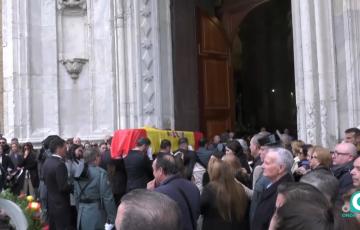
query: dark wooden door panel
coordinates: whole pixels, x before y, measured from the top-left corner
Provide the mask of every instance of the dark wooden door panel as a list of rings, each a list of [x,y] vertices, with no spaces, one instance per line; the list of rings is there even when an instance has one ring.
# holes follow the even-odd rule
[[[225,120],[215,120],[207,119],[206,121],[206,125],[207,133],[210,134],[220,134],[224,132],[224,130],[230,130],[231,128],[231,122],[229,119]],[[212,135],[209,135],[209,137],[212,137]]]
[[[218,59],[202,57],[202,66],[204,78],[203,77],[204,105],[204,109],[230,109],[229,84],[226,78],[229,74],[229,68],[228,63],[226,59]]]
[[[216,18],[210,17],[200,10],[198,12],[198,43],[199,51],[198,56],[199,62],[199,75],[200,119],[201,127],[208,137],[211,137],[216,134],[219,134],[227,130],[232,130],[234,123],[234,95],[231,62],[230,44],[227,39],[225,32],[221,24]]]
[[[220,54],[227,56],[228,54],[228,46],[221,31],[219,29],[221,28],[217,19],[204,16],[205,17],[202,17],[200,28],[201,28],[201,41],[200,46],[203,53]]]

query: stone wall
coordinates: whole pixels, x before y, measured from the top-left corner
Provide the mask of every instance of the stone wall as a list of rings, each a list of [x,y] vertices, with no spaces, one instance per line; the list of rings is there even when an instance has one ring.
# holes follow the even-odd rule
[[[4,58],[4,122],[5,137],[17,137],[22,141],[38,142],[49,134],[58,134],[64,137],[78,136],[83,139],[98,140],[120,128],[137,128],[147,125],[162,128],[170,128],[174,126],[173,112],[171,43],[170,22],[170,3],[165,0],[113,0],[109,1],[89,0],[72,1],[56,0],[2,0],[3,12]]]
[[[2,13],[0,16],[0,45],[1,43],[0,50],[0,133],[3,133],[4,131],[4,111],[3,92],[3,47],[2,28]],[[2,12],[2,0],[0,0],[0,12]]]

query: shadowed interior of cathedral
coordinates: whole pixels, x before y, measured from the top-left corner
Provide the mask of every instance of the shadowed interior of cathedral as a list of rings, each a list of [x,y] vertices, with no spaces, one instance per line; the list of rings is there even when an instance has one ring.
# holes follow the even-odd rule
[[[188,129],[197,125],[210,136],[223,130],[235,130],[240,133],[253,132],[263,127],[271,130],[289,128],[295,135],[296,131],[296,113],[292,34],[290,1],[280,0],[276,1],[198,1],[197,4],[190,1],[173,1],[173,28],[175,99],[175,111],[176,126],[181,129]],[[197,59],[188,60],[188,56],[197,56]],[[182,36],[185,32],[189,36]],[[186,66],[191,68],[182,68]]]

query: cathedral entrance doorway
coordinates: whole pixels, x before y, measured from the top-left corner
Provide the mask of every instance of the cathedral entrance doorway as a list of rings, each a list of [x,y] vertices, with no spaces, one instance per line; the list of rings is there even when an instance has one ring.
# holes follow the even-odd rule
[[[291,21],[291,2],[286,0],[271,1],[250,1],[225,1],[216,11],[216,16],[210,16],[202,11],[198,10],[198,56],[200,125],[201,129],[205,131],[209,137],[227,130],[234,130],[240,133],[257,132],[262,126],[270,131],[281,130],[286,128],[290,129],[292,134],[296,134],[296,110],[292,32]]]

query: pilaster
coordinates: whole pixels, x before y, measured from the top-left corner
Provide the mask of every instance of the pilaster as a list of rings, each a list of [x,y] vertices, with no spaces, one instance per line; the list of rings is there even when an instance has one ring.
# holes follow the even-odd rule
[[[125,128],[132,127],[153,126],[159,128],[174,128],[173,109],[172,63],[171,54],[170,2],[162,0],[141,0],[137,1],[123,0],[115,0],[115,28],[116,63],[117,81],[116,83],[118,107],[117,105],[118,121],[118,128]]]

